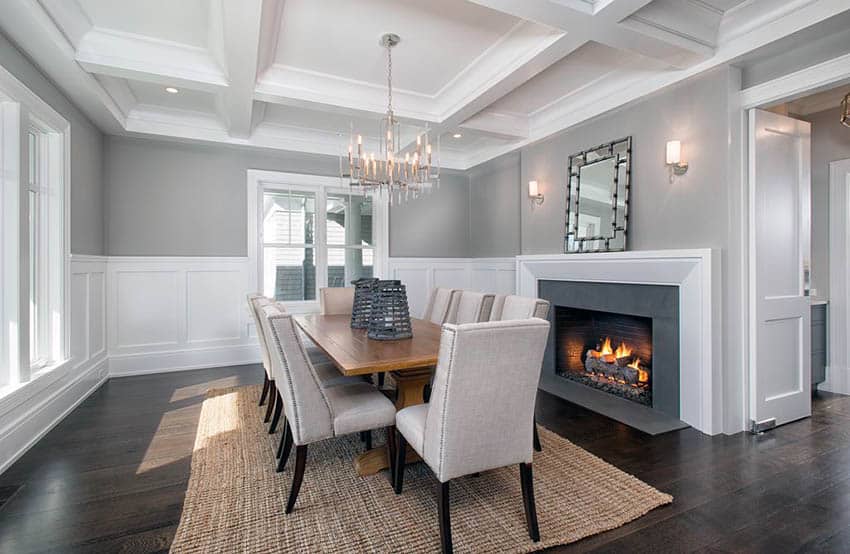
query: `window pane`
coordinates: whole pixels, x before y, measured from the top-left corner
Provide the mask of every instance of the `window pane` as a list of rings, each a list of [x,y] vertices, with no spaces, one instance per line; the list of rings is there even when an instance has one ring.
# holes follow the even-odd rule
[[[30,358],[31,365],[40,359],[39,328],[39,288],[38,284],[39,266],[38,254],[39,234],[39,208],[38,204],[39,198],[37,192],[29,191],[29,279],[29,324]]]
[[[315,250],[311,248],[264,247],[263,270],[264,295],[283,301],[316,300],[316,273]]]
[[[268,192],[264,194],[263,229],[265,243],[300,244],[313,244],[315,229],[315,193],[292,191],[290,192]]]
[[[327,201],[327,245],[364,245],[372,246],[372,199],[368,197],[352,195],[329,194]]]
[[[328,287],[340,287],[347,286],[353,280],[361,278],[369,278],[373,276],[373,250],[366,248],[328,248]]]

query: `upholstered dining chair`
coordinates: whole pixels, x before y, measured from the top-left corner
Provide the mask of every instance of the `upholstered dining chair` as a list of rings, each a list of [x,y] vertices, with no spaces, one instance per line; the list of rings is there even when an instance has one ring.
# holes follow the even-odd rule
[[[285,511],[288,515],[293,511],[303,479],[308,445],[326,439],[385,427],[388,433],[394,433],[395,408],[392,402],[372,385],[362,381],[330,387],[322,387],[317,369],[308,357],[296,326],[289,314],[272,312],[268,306],[265,310],[267,325],[271,332],[271,350],[277,373],[280,392],[284,399],[286,417],[278,469],[283,470],[294,444],[296,452],[294,475]]]
[[[319,289],[320,303],[321,315],[349,315],[352,313],[355,289],[352,287],[328,287]],[[373,380],[381,389],[384,385],[384,373],[379,373],[373,376]]]
[[[508,320],[525,319],[534,317],[546,320],[550,309],[550,303],[546,300],[535,298],[512,295],[498,295],[494,300],[494,304],[490,317],[491,321],[501,321]],[[533,439],[534,449],[539,452],[542,451],[537,424],[535,417],[533,425]]]
[[[322,315],[348,315],[352,313],[355,289],[351,287],[329,287],[325,288],[320,288],[319,292],[320,300],[320,307]]]
[[[271,300],[258,293],[249,293],[247,296],[249,311],[253,319],[260,349],[262,363],[264,371],[264,382],[259,402],[259,406],[263,405],[270,390],[274,388],[274,384],[271,382],[272,368],[271,361],[258,311],[259,308],[272,302]],[[271,415],[274,400],[270,400],[264,420],[264,422],[268,422]]]
[[[281,375],[281,370],[271,352],[271,330],[268,325],[267,317],[271,315],[286,314],[286,310],[281,302],[271,302],[259,308],[259,315],[261,319],[261,324],[266,343],[269,348],[269,354],[271,365],[271,401],[275,404],[268,433],[273,434],[276,430],[280,417],[283,412],[283,399],[280,393],[280,385],[277,380]],[[358,378],[342,375],[330,361],[318,360],[309,353],[310,348],[305,346],[305,350],[315,369],[320,385],[325,388],[334,386],[361,382]]]
[[[460,293],[456,309],[447,322],[458,324],[483,322],[489,320],[495,296],[494,294],[463,290]]]
[[[457,289],[443,288],[439,287],[432,290],[426,310],[422,318],[438,325],[441,325],[454,317],[461,291]]]
[[[430,403],[404,408],[396,414],[396,449],[393,467],[395,493],[402,494],[406,446],[410,445],[422,458],[439,480],[438,503],[441,542],[444,553],[452,551],[449,505],[450,481],[455,478],[519,463],[527,528],[532,541],[539,541],[532,477],[532,441],[526,422],[532,419],[540,371],[549,329],[548,320],[532,319],[490,322],[457,325],[445,324],[442,331],[438,360]]]

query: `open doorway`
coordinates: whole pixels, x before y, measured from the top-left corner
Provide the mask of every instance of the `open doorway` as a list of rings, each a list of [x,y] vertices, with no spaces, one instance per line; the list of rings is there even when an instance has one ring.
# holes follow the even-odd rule
[[[751,369],[751,412],[755,430],[810,415],[810,394],[820,389],[850,395],[848,300],[850,269],[850,190],[850,114],[846,105],[850,100],[850,85],[843,84],[808,94],[798,93],[790,100],[761,105],[749,111],[750,271],[752,364]]]

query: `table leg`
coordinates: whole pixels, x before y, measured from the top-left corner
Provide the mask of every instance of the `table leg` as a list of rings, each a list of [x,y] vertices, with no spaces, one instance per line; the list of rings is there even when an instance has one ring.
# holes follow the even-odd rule
[[[419,370],[393,371],[392,376],[397,388],[396,409],[400,410],[406,407],[424,403],[423,397],[425,386],[430,383],[431,369],[417,369]],[[357,473],[362,476],[373,475],[384,469],[390,469],[388,445],[382,445],[357,456],[354,462]],[[419,456],[409,447],[406,457],[407,463],[419,462]]]

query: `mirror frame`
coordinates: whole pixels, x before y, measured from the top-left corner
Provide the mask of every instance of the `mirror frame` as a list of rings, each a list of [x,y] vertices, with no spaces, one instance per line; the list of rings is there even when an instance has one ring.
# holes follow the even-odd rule
[[[627,232],[629,213],[629,197],[631,178],[632,136],[624,138],[597,146],[570,156],[567,169],[567,199],[564,246],[564,253],[604,252],[609,251],[625,251],[627,247]],[[578,238],[578,217],[580,210],[581,167],[613,158],[615,170],[613,177],[612,213],[613,229],[609,236],[602,235]],[[623,194],[622,211],[622,225],[618,225],[619,194]],[[621,183],[621,168],[625,171]],[[570,224],[574,216],[574,222]]]

